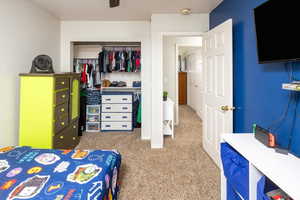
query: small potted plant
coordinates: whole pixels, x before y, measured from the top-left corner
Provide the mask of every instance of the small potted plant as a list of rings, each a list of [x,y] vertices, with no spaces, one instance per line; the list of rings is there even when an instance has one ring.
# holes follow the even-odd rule
[[[164,91],[163,94],[163,101],[167,101],[168,96],[168,92],[166,91]]]

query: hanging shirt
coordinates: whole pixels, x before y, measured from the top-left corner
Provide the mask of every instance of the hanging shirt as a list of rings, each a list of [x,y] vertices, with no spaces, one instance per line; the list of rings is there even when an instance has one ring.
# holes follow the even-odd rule
[[[115,54],[114,50],[112,53],[112,71],[115,71],[116,65]]]
[[[119,71],[120,69],[120,62],[121,62],[120,58],[120,54],[117,50],[115,53],[115,58],[116,62],[115,71]]]
[[[83,69],[81,75],[81,82],[83,83],[87,83],[87,75],[86,77],[87,71],[86,73],[87,68],[86,65],[88,64],[84,64],[83,67]]]
[[[140,59],[141,55],[140,57],[140,51],[137,51],[136,54],[136,58],[135,62],[136,66],[136,72],[140,71],[141,69],[141,63]]]
[[[99,71],[101,72],[105,72],[104,69],[104,55],[103,51],[101,52],[100,52],[98,57]]]
[[[94,85],[97,86],[101,85],[101,75],[99,70],[99,66],[97,64],[96,67],[95,74],[96,72],[95,76]]]

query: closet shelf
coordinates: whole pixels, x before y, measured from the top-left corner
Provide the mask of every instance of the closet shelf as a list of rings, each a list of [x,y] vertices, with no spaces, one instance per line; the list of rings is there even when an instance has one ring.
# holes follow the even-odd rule
[[[141,90],[141,87],[102,87],[103,90],[115,90],[113,91],[118,90]]]

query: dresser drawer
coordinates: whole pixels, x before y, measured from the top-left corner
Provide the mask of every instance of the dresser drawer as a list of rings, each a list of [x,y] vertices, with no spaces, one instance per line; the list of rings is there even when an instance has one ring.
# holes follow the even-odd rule
[[[69,88],[70,82],[69,83],[69,78],[63,77],[56,77],[55,80],[55,90],[66,89],[64,88]]]
[[[70,123],[71,134],[71,137],[69,143],[71,143],[73,148],[74,145],[74,147],[78,144],[80,140],[79,133],[79,120],[74,121],[71,125]]]
[[[76,147],[76,146],[79,142],[78,132],[77,121],[73,124],[72,124],[68,127],[62,131],[57,135],[53,137],[53,148],[58,149],[72,149]]]
[[[129,122],[127,121],[132,121],[132,113],[102,113],[102,116],[101,117],[102,121],[114,121],[121,122],[125,121]]]
[[[59,105],[64,103],[68,101],[69,99],[69,90],[64,90],[66,91],[56,92],[55,97],[55,105]]]
[[[101,125],[101,130],[106,131],[125,131],[123,130],[131,131],[132,129],[132,122],[102,122]]]
[[[102,104],[102,112],[106,112],[123,113],[131,113],[132,111],[132,104]]]
[[[115,103],[119,104],[121,103],[128,104],[132,103],[132,95],[102,95],[102,103],[114,104]]]
[[[65,114],[66,116],[69,112],[69,110],[68,103],[66,103],[56,106],[55,111],[55,119],[58,119],[64,117]]]
[[[56,134],[60,132],[62,130],[68,126],[68,115],[63,115],[65,116],[58,119],[56,119],[55,124],[55,132]]]

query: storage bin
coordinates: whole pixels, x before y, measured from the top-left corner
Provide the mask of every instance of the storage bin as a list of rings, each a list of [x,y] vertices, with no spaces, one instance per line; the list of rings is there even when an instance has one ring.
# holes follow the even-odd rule
[[[100,132],[100,122],[95,122],[97,123],[91,122],[87,122],[86,125],[86,131],[89,132]]]
[[[267,196],[267,194],[268,192],[279,189],[280,188],[269,179],[267,177],[263,176],[259,181],[257,185],[257,200],[270,200],[272,199]]]
[[[100,105],[88,105],[87,108],[87,112],[88,116],[90,114],[100,114]]]
[[[248,200],[249,198],[249,162],[240,154],[228,144],[226,143],[222,143],[221,146],[221,159],[222,161],[224,174],[227,180],[227,195],[227,199],[231,200],[232,199],[238,199],[235,194],[236,192],[240,194],[243,198],[244,200]],[[231,192],[229,191],[228,190],[231,190]]]
[[[239,195],[230,184],[227,180],[227,196],[226,200],[243,200]]]
[[[141,87],[141,81],[133,81],[132,86],[135,87]]]
[[[87,115],[87,122],[100,122],[100,114],[94,114],[92,115]]]
[[[85,90],[87,91],[87,105],[97,105],[101,104],[101,95],[100,90],[90,89]]]

